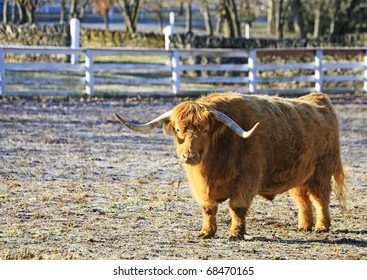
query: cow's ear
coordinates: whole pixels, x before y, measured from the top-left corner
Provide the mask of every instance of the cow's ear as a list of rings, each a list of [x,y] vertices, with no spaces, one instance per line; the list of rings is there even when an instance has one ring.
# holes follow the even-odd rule
[[[173,121],[169,120],[167,121],[163,124],[163,130],[164,134],[166,134],[173,133],[175,128],[175,125]]]

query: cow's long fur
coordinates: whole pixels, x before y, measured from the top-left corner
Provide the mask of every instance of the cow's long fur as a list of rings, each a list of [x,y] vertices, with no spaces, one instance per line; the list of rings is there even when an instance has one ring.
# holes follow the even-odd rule
[[[321,93],[314,93],[295,99],[267,96],[229,93],[225,94],[211,94],[193,101],[184,102],[174,107],[170,120],[165,123],[165,130],[174,133],[177,151],[181,161],[191,159],[193,163],[183,164],[194,195],[203,210],[203,227],[201,231],[201,237],[212,237],[217,230],[216,217],[217,207],[220,202],[229,199],[229,206],[232,217],[230,238],[243,238],[245,231],[245,216],[255,195],[260,195],[271,200],[278,194],[289,191],[299,209],[298,229],[309,230],[313,227],[312,202],[316,209],[317,218],[315,227],[317,231],[328,231],[330,226],[329,201],[332,188],[331,179],[334,178],[336,194],[342,205],[346,205],[343,169],[340,154],[338,121],[328,96]],[[251,129],[256,122],[260,123],[250,138],[243,139],[217,120],[211,109],[222,112],[230,117],[245,130]]]

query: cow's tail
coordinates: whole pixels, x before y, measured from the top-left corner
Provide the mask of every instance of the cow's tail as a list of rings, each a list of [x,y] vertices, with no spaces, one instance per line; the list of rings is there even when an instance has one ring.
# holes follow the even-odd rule
[[[345,181],[345,175],[341,161],[340,159],[335,172],[333,175],[334,186],[336,195],[342,209],[344,210],[348,210],[347,196],[346,192]]]

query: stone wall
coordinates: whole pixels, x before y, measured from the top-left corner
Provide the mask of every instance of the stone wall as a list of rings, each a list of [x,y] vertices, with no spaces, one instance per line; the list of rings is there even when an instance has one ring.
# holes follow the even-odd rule
[[[0,24],[0,44],[13,46],[17,45],[28,46],[70,46],[70,27],[67,25],[8,25]],[[147,33],[138,32],[134,34],[129,34],[123,31],[112,31],[96,29],[81,28],[80,35],[80,43],[81,47],[145,47],[164,48],[164,38],[163,34]]]
[[[164,48],[164,35],[155,33],[146,33],[138,32],[134,34],[130,34],[124,31],[113,31],[97,29],[81,28],[80,35],[80,41],[81,47],[130,47],[153,48]]]
[[[32,45],[37,46],[66,46],[70,45],[69,27],[65,25],[8,25],[0,24],[0,45],[13,45],[11,46],[19,45],[28,46]]]
[[[0,45],[11,46],[70,46],[70,35],[69,26],[65,25],[8,25],[0,24]],[[45,62],[60,61],[68,61],[68,56],[55,54],[53,55],[41,55],[43,54],[28,55],[24,54],[20,55],[6,54],[4,59],[9,62],[14,62],[41,61]]]
[[[244,49],[267,48],[293,48],[316,47],[331,47],[336,46],[340,47],[344,46],[355,47],[367,45],[367,33],[353,34],[348,34],[343,36],[333,37],[322,37],[315,39],[280,39],[258,38],[252,38],[248,39],[242,38],[228,38],[213,36],[198,36],[191,33],[187,34],[174,34],[171,38],[171,48],[177,48],[181,49],[190,48],[237,48]]]

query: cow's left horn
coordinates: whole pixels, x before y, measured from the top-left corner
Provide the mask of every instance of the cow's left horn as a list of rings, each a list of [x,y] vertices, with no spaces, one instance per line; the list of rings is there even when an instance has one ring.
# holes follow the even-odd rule
[[[134,124],[123,119],[118,115],[114,113],[114,116],[124,125],[130,129],[135,131],[142,132],[148,131],[162,124],[170,118],[172,111],[172,110],[163,114],[151,121],[147,123],[143,124]]]
[[[225,114],[221,112],[214,109],[213,109],[218,121],[222,122],[224,124],[228,127],[232,129],[236,134],[243,138],[247,138],[250,137],[258,126],[259,124],[259,122],[258,122],[248,131],[243,130],[237,123]]]

